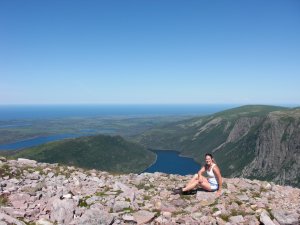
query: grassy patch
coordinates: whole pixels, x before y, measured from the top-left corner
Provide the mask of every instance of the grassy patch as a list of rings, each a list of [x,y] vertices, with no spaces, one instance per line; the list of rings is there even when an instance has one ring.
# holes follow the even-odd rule
[[[151,200],[151,196],[146,195],[142,198],[144,198],[144,200],[149,201],[147,200]]]
[[[17,219],[23,222],[27,225],[36,225],[36,223],[34,222],[29,222],[25,221],[25,218],[21,217],[17,217]]]
[[[140,207],[144,207],[146,205],[143,203],[138,203],[139,208]]]
[[[269,214],[271,220],[274,220],[275,218],[273,214],[272,213],[270,208],[266,208],[266,210]]]
[[[9,165],[7,164],[3,164],[2,166],[1,164],[0,171],[0,177],[11,176],[11,170]]]
[[[116,193],[117,196],[121,194],[122,193],[124,192],[121,190],[117,190]]]
[[[95,196],[103,197],[108,195],[104,192],[97,192],[96,191]]]
[[[1,197],[0,195],[0,206],[6,206],[8,204],[8,200],[7,196],[2,195]]]
[[[34,168],[34,171],[39,172],[40,175],[46,175],[45,171],[44,173],[44,168],[38,166]]]
[[[188,212],[184,210],[181,210],[173,212],[173,214],[174,216],[187,214]]]
[[[90,208],[90,206],[91,205],[87,204],[86,200],[92,196],[85,196],[84,198],[80,199],[78,205],[79,207]]]
[[[155,185],[149,184],[151,185],[146,185],[145,183],[141,183],[135,186],[140,190],[143,189],[144,190],[148,190],[155,187],[153,186]]]
[[[21,221],[27,225],[36,225],[36,223],[32,221],[25,221],[25,218],[21,217],[17,217],[17,219]]]
[[[260,198],[261,197],[259,192],[254,192],[253,194],[252,192],[252,197],[255,198]]]
[[[234,202],[240,206],[244,203],[243,202],[239,200],[235,200]]]
[[[155,209],[151,211],[156,213],[156,215],[154,216],[159,217],[161,215],[161,211],[157,209]]]
[[[248,192],[247,191],[247,189],[243,189],[245,188],[241,189],[240,188],[240,193]]]
[[[0,177],[3,177],[8,176],[10,178],[14,178],[18,179],[22,177],[23,173],[23,170],[22,170],[18,168],[13,168],[13,169],[7,164],[2,164],[0,167]]]
[[[262,187],[260,187],[260,192],[268,192],[268,190],[266,188]]]
[[[129,208],[124,208],[123,211],[127,213],[131,213],[135,212],[132,208],[128,207]]]
[[[246,214],[244,211],[240,210],[233,209],[231,212],[231,215],[229,216],[236,216],[240,215],[245,216]]]
[[[20,169],[16,168],[13,172],[12,170],[12,174],[10,176],[11,179],[12,175],[17,179],[20,179],[23,175],[23,171]]]
[[[209,205],[211,207],[216,206],[218,203],[218,199],[216,199],[213,203]]]
[[[231,216],[226,214],[222,214],[221,213],[220,218],[226,222],[229,222],[229,217]]]
[[[217,212],[218,210],[219,212],[219,209],[215,207],[213,207],[212,210],[213,213]]]
[[[191,200],[191,195],[181,195],[181,198],[187,200]]]

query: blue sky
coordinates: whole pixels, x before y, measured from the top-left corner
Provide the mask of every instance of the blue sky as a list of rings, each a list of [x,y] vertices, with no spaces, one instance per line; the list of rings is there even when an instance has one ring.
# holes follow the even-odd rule
[[[24,1],[0,1],[0,104],[79,104],[83,103],[126,104],[199,104],[300,104],[300,1],[296,0],[269,1],[253,0],[187,1],[165,0],[111,1],[42,1],[38,0]]]

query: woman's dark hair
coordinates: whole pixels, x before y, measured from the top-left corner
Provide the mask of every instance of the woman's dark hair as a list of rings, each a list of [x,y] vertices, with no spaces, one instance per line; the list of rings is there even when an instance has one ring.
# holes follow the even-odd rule
[[[207,156],[211,157],[212,160],[213,158],[212,154],[208,153],[207,154],[206,152],[205,157]]]

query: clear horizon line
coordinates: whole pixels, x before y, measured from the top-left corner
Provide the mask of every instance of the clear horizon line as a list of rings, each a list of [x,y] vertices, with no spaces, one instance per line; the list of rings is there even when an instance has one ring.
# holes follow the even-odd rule
[[[4,103],[0,103],[0,106],[145,106],[149,105],[149,106],[153,105],[162,106],[175,106],[179,105],[194,106],[201,106],[199,105],[208,106],[214,106],[218,105],[229,106],[239,106],[252,105],[273,106],[285,106],[296,107],[300,106],[300,103],[8,103],[10,104]]]

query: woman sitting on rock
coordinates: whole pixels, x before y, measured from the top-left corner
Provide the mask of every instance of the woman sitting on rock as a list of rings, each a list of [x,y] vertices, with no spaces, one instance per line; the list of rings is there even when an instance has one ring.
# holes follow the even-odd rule
[[[199,187],[205,190],[210,191],[218,191],[216,192],[218,196],[221,194],[222,184],[222,178],[221,173],[219,168],[216,164],[211,154],[207,153],[206,155],[205,153],[205,160],[206,164],[199,170],[198,174],[195,174],[193,178],[189,181],[185,187],[183,188],[174,189],[173,192],[175,194],[187,194],[192,190],[197,187]],[[203,176],[204,171],[205,172],[206,172],[208,177],[207,178]]]

